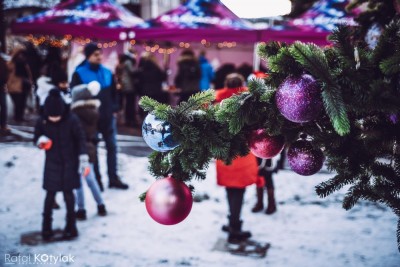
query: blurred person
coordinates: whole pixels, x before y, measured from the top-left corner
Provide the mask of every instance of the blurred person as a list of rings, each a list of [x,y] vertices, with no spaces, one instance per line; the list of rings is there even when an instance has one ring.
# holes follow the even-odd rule
[[[71,112],[77,115],[80,121],[86,136],[86,145],[90,164],[87,175],[81,175],[81,186],[76,191],[77,205],[76,218],[79,220],[86,220],[86,214],[84,193],[83,184],[85,180],[97,204],[97,212],[99,216],[106,216],[107,213],[103,199],[101,195],[100,188],[96,179],[93,167],[93,165],[97,160],[97,145],[96,141],[97,137],[99,114],[98,109],[101,104],[99,100],[94,98],[100,92],[100,85],[92,84],[98,82],[94,81],[86,85],[78,85],[73,90],[72,97]]]
[[[42,63],[42,58],[39,53],[37,47],[34,46],[32,42],[25,42],[24,44],[25,48],[24,53],[30,72],[30,87],[31,87],[27,96],[26,107],[29,112],[34,112],[37,107],[35,92],[37,88],[36,80],[37,81],[41,74]]]
[[[9,73],[8,69],[7,64],[4,58],[0,55],[0,134],[6,134],[10,133],[10,129],[7,126],[7,106],[6,91],[5,86],[7,83]]]
[[[230,74],[235,72],[235,65],[231,63],[225,63],[216,70],[215,74],[214,83],[215,89],[219,89],[224,88],[225,84],[226,77]]]
[[[126,126],[133,127],[137,125],[135,113],[137,102],[136,104],[138,82],[139,82],[138,74],[138,70],[136,66],[136,53],[126,53],[119,56],[119,62],[116,68],[117,87],[119,85],[123,97],[122,106],[124,106],[125,124]]]
[[[13,102],[14,106],[14,120],[17,122],[23,122],[28,97],[31,92],[32,84],[32,76],[23,48],[15,52],[12,57],[10,62],[8,63],[9,73],[9,77],[7,83],[7,90]]]
[[[187,101],[190,96],[200,91],[201,68],[199,63],[195,56],[193,50],[189,49],[184,49],[178,59],[178,69],[177,74],[174,80],[175,86],[180,92],[180,101]]]
[[[43,187],[46,191],[46,196],[44,204],[42,231],[42,238],[50,241],[53,235],[52,226],[52,210],[54,203],[56,192],[63,192],[66,207],[66,225],[63,235],[64,239],[71,239],[77,237],[78,233],[74,208],[75,202],[73,190],[80,187],[80,175],[89,165],[88,160],[88,156],[86,151],[85,136],[78,118],[67,110],[63,99],[60,94],[60,90],[54,89],[49,92],[44,105],[43,115],[37,121],[34,133],[34,143],[41,149],[46,150],[45,164],[43,178]]]
[[[28,65],[31,73],[31,83],[35,83],[38,78],[39,78],[42,66],[42,59],[36,47],[30,42],[25,42],[24,44],[25,48],[24,52],[26,59]]]
[[[167,76],[166,72],[162,70],[156,58],[153,53],[148,52],[144,52],[141,56],[139,63],[139,71],[138,69],[139,77],[139,81],[138,85],[140,92],[140,96],[147,96],[152,98],[156,100],[161,103],[168,103],[167,93],[163,91],[162,86],[163,82],[166,80]]]
[[[246,63],[242,63],[237,69],[237,72],[243,76],[245,80],[245,82],[247,82],[250,75],[253,74],[253,68],[250,64]]]
[[[203,50],[200,52],[199,59],[201,70],[200,89],[200,91],[204,91],[207,90],[211,88],[211,83],[214,78],[214,71],[211,65],[207,59],[206,56],[206,52],[207,51]]]
[[[227,198],[229,209],[229,214],[228,218],[229,222],[228,226],[224,226],[223,230],[228,232],[228,242],[233,243],[244,241],[251,237],[251,233],[248,231],[242,231],[242,221],[240,217],[246,187],[259,181],[257,173],[258,171],[256,157],[250,153],[248,155],[234,159],[230,165],[226,165],[223,161],[217,160],[216,164],[217,172],[217,184],[226,187]],[[233,73],[227,76],[224,89],[216,91],[216,103],[247,90],[244,86],[244,78],[239,74]]]
[[[60,48],[51,46],[47,48],[47,54],[43,62],[43,64],[42,68],[47,67],[47,72],[49,73],[51,72],[53,68],[60,69],[58,68],[63,68],[62,64],[63,62],[62,57],[62,53]]]
[[[43,76],[40,77],[37,82],[38,86],[36,93],[39,100],[39,113],[42,114],[43,112],[43,107],[46,99],[50,91],[55,88],[59,90],[64,101],[68,109],[72,101],[71,91],[69,88],[68,77],[66,73],[60,69],[57,71],[52,71],[51,77]]]
[[[107,153],[107,165],[109,181],[109,188],[123,189],[127,189],[130,187],[120,179],[117,173],[117,142],[116,137],[117,133],[116,120],[117,113],[119,109],[117,92],[114,78],[112,72],[101,64],[103,59],[101,50],[96,43],[89,43],[84,47],[85,60],[78,66],[73,74],[71,84],[71,88],[81,84],[87,84],[93,81],[98,81],[101,87],[100,93],[97,96],[101,103],[99,110],[100,116],[98,126],[98,130],[105,142]],[[94,164],[94,168],[96,173],[96,179],[101,182],[100,173],[98,164]]]

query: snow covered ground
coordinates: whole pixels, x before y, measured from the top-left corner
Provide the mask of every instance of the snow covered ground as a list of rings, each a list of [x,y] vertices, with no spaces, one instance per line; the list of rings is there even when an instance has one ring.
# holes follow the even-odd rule
[[[74,263],[64,264],[57,264],[57,266],[199,266],[236,266],[305,267],[312,266],[335,267],[339,266],[360,267],[400,267],[400,255],[397,250],[395,235],[397,219],[386,207],[367,202],[363,202],[350,211],[345,211],[340,206],[345,190],[321,200],[314,192],[314,186],[333,175],[319,174],[309,177],[302,177],[289,171],[282,171],[275,178],[278,212],[272,216],[261,214],[252,214],[250,210],[255,200],[254,187],[248,188],[243,212],[244,228],[252,231],[255,239],[270,242],[272,246],[265,259],[246,258],[212,250],[217,239],[226,235],[220,231],[221,225],[225,223],[227,210],[224,189],[215,185],[215,165],[213,163],[208,170],[208,180],[201,182],[193,182],[197,194],[208,194],[210,199],[194,204],[191,214],[186,220],[176,226],[163,226],[156,223],[147,215],[144,204],[138,200],[138,196],[150,186],[154,179],[147,173],[147,158],[119,154],[121,174],[131,187],[128,191],[106,190],[104,196],[109,216],[102,218],[96,216],[96,204],[86,188],[86,197],[88,220],[83,222],[77,222],[80,235],[76,241],[55,243],[33,247],[20,244],[20,234],[40,229],[44,192],[41,188],[44,153],[27,144],[0,144],[0,266],[5,265],[5,255],[21,256],[42,253],[50,255],[74,255]],[[64,228],[65,209],[55,211],[54,228]],[[102,166],[105,166],[105,152],[101,151]],[[58,202],[64,206],[61,194],[57,198]]]

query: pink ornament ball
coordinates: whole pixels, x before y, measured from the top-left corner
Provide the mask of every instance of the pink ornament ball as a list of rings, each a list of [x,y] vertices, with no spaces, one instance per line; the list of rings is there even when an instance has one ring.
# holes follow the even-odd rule
[[[152,184],[146,194],[145,205],[148,213],[152,219],[161,224],[166,225],[172,225],[177,224],[184,220],[189,214],[192,208],[193,200],[191,192],[188,186],[184,183],[170,176],[169,177],[158,180]]]

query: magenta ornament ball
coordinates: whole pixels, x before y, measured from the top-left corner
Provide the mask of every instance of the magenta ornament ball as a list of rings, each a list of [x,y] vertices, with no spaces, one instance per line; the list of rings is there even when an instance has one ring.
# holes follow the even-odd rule
[[[279,154],[283,150],[285,143],[284,137],[282,135],[276,136],[269,136],[264,129],[253,130],[249,139],[249,147],[251,152],[257,157],[265,159],[269,159]]]
[[[321,89],[318,84],[312,76],[304,73],[301,77],[288,77],[278,88],[275,98],[277,107],[283,116],[290,121],[298,123],[303,123],[311,121],[318,117],[323,109],[323,103],[321,97]]]
[[[169,177],[158,180],[152,184],[146,194],[145,203],[146,209],[151,218],[157,222],[164,225],[172,225],[177,224],[184,220],[189,214],[192,208],[193,200],[191,192],[188,186],[184,183],[170,176]]]
[[[299,140],[290,145],[288,150],[287,157],[289,164],[292,170],[298,174],[305,176],[309,176],[314,174],[318,172],[322,168],[325,158],[322,151],[319,149],[314,148],[310,142],[305,140]]]

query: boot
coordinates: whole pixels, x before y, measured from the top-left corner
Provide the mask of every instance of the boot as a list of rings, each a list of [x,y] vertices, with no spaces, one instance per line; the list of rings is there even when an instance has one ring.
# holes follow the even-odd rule
[[[106,216],[107,214],[107,212],[104,204],[100,205],[98,205],[98,215],[101,216]]]
[[[255,205],[252,209],[251,211],[254,213],[262,211],[264,208],[263,199],[264,191],[263,187],[257,187],[256,189],[257,201]]]
[[[125,190],[129,188],[129,186],[125,183],[123,183],[119,177],[114,178],[116,179],[110,179],[109,188],[123,189]]]
[[[228,242],[231,243],[239,243],[246,240],[252,236],[251,232],[247,231],[242,231],[242,221],[240,220],[234,220],[230,218],[229,219],[229,227]]]
[[[52,224],[52,219],[51,215],[49,215],[43,214],[42,232],[42,238],[44,241],[48,241],[49,240],[53,237]]]
[[[78,235],[78,231],[76,226],[76,222],[75,213],[71,213],[73,214],[67,214],[66,225],[63,235],[63,239],[68,240],[70,240],[77,237]]]
[[[270,215],[276,212],[277,208],[276,209],[276,204],[274,194],[274,189],[268,189],[267,191],[268,199],[268,203],[267,208],[265,212],[265,214]]]
[[[86,220],[87,218],[86,214],[86,210],[84,209],[78,209],[75,214],[75,218],[78,220]]]

